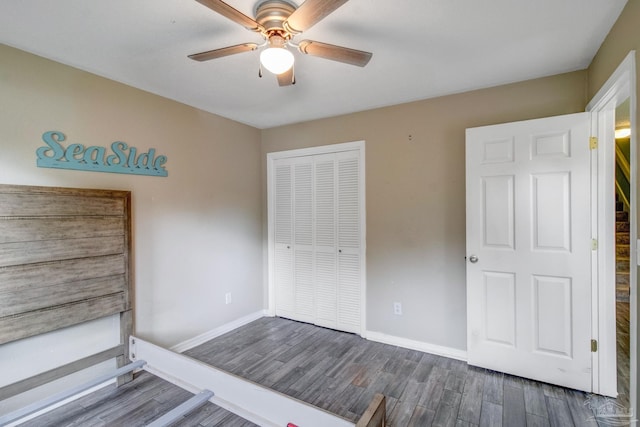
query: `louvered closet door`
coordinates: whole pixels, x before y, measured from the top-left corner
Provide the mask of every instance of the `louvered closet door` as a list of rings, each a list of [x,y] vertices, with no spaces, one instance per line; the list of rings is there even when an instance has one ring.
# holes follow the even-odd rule
[[[275,162],[273,174],[274,198],[274,271],[276,302],[276,315],[291,318],[294,314],[293,257],[293,181],[292,164],[287,160],[280,160]]]
[[[351,151],[337,154],[337,214],[338,264],[337,273],[338,279],[337,328],[349,332],[360,333],[361,317],[361,268],[362,263],[360,218],[362,213],[360,190],[360,166],[357,152]]]
[[[293,247],[294,265],[293,271],[294,281],[294,319],[311,323],[315,322],[315,294],[313,258],[314,254],[313,223],[313,157],[301,157],[293,159],[293,172],[294,176],[293,185],[294,192],[293,209],[294,214],[293,219],[294,243]]]
[[[362,208],[359,155],[358,151],[345,152],[281,159],[274,162],[273,181],[275,198],[274,209],[275,240],[274,244],[275,268],[276,315],[288,318],[355,333],[361,333],[362,275],[363,266],[361,218]]]
[[[337,267],[336,206],[336,154],[314,156],[314,166],[315,186],[314,190],[315,246],[315,270],[316,324],[322,326],[333,328],[338,328],[337,314],[338,310]]]

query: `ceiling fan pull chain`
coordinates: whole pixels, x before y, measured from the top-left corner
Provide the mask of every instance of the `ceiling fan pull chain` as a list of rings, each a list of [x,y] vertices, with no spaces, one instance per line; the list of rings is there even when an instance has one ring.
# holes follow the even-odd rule
[[[260,62],[259,65],[259,70],[258,74],[259,78],[262,78],[263,76],[262,70],[262,66]]]

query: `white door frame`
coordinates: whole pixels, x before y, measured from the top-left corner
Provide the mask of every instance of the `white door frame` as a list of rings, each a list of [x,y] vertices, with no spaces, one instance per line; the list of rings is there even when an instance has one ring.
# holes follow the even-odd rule
[[[593,387],[595,393],[610,395],[616,390],[616,332],[615,301],[615,292],[603,285],[615,275],[615,238],[611,231],[615,225],[615,205],[607,202],[614,199],[614,150],[615,109],[623,100],[630,99],[631,142],[630,167],[631,171],[630,186],[630,261],[636,268],[630,268],[630,396],[629,396],[632,414],[636,414],[637,385],[637,274],[637,180],[636,89],[635,51],[631,51],[597,93],[587,106],[587,111],[592,112],[592,136],[598,136],[597,170],[595,178],[596,193],[592,215],[596,219],[593,230],[598,241],[597,264],[593,273],[597,279],[593,294],[594,298],[593,334],[599,341],[598,353],[594,353],[593,374]]]
[[[268,299],[267,316],[275,316],[276,310],[275,287],[275,255],[274,251],[275,231],[274,223],[275,201],[273,175],[275,161],[280,159],[342,152],[347,151],[358,151],[360,180],[361,186],[360,203],[362,210],[360,219],[361,239],[360,244],[362,256],[361,261],[361,319],[360,336],[365,337],[366,329],[366,211],[365,194],[366,190],[365,179],[365,141],[350,142],[267,153],[267,187],[268,231],[268,283],[267,287]]]

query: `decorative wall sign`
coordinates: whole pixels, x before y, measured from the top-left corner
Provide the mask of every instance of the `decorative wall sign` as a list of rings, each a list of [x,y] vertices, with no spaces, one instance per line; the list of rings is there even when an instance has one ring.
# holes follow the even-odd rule
[[[138,154],[136,148],[120,141],[112,142],[109,152],[105,147],[93,146],[86,147],[81,144],[70,144],[66,149],[60,142],[67,140],[63,133],[55,131],[48,131],[43,134],[42,139],[47,145],[36,150],[38,167],[104,172],[168,177],[168,173],[164,166],[167,161],[167,157],[163,155],[156,156],[155,149],[151,148],[146,152]]]

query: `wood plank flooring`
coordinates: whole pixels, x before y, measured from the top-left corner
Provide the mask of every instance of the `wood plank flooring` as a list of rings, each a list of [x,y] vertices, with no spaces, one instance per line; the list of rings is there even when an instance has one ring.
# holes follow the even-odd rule
[[[135,380],[118,388],[114,385],[109,386],[22,424],[21,427],[87,427],[111,426],[134,427],[147,425],[194,395],[145,371],[135,375]],[[218,426],[248,427],[255,425],[211,403],[207,403],[172,426],[182,427],[199,426],[213,427]]]
[[[262,318],[186,352],[189,356],[345,417],[355,422],[364,411],[376,392],[387,395],[387,418],[389,426],[591,426],[604,425],[603,411],[621,411],[614,400],[469,366],[464,362],[365,340],[357,336],[279,318]],[[29,426],[66,426],[145,425],[188,398],[190,394],[144,372],[133,382],[120,388],[108,387],[25,424]],[[186,426],[248,426],[252,424],[209,403],[185,418],[177,425]]]
[[[618,402],[623,406],[628,407],[629,400],[630,378],[630,321],[629,302],[616,302],[616,333],[617,337],[616,341],[617,347],[617,388],[619,393]]]

